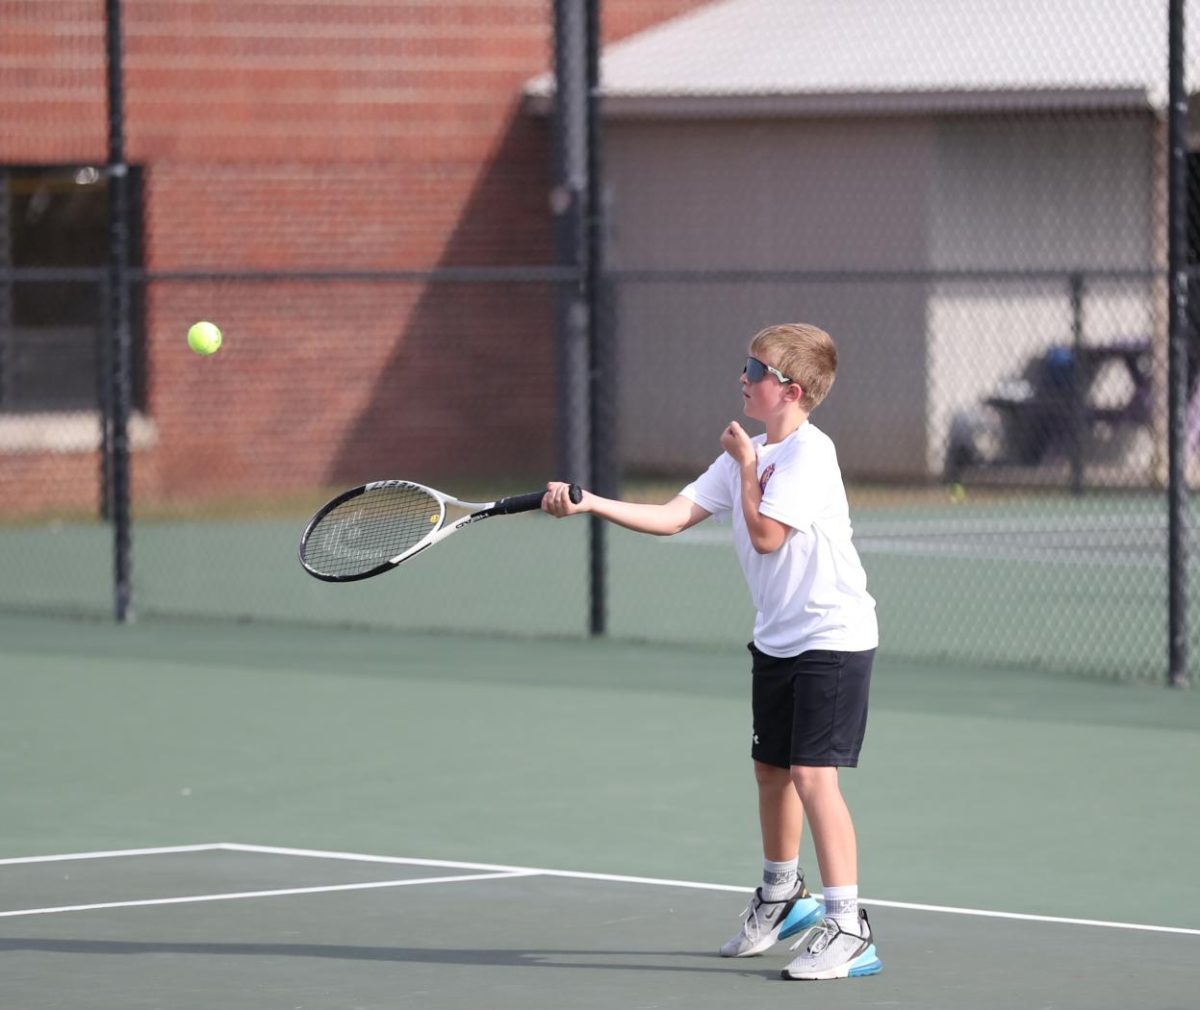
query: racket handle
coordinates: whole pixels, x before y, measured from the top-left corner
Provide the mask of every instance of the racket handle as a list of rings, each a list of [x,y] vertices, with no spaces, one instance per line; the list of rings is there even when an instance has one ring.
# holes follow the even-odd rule
[[[511,514],[539,509],[546,492],[540,491],[506,497],[498,500],[489,512],[493,514]],[[571,484],[569,488],[569,497],[574,504],[578,504],[582,498],[582,489],[576,484]]]

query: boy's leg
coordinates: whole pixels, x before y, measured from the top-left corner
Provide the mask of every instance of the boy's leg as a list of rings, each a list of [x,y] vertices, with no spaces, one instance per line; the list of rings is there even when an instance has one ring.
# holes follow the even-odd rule
[[[806,813],[823,886],[857,886],[857,841],[851,814],[840,790],[839,768],[830,766],[816,767],[792,766],[789,777],[800,804]]]
[[[799,865],[799,855],[804,819],[804,810],[793,782],[790,770],[755,760],[754,769],[758,789],[760,828],[764,860],[763,883],[755,897],[766,902],[796,902],[779,916],[776,940],[786,939],[819,921],[823,910],[821,904],[808,893],[803,871]]]
[[[806,817],[818,861],[823,887],[857,887],[857,845],[853,821],[840,789],[839,768],[856,766],[866,729],[869,689],[874,650],[860,653],[816,650],[798,656],[793,665],[793,712],[790,777]],[[847,909],[847,924],[851,924],[849,913],[857,910]]]
[[[881,968],[866,913],[858,908],[857,840],[852,818],[840,789],[839,767],[856,765],[865,730],[868,692],[873,653],[813,652],[799,658],[796,697],[797,704],[790,775],[807,820],[822,879],[825,903],[824,921],[795,944],[805,948],[782,972],[786,979],[846,978],[877,973]]]
[[[722,956],[751,956],[764,952],[778,942],[821,920],[822,906],[809,895],[797,863],[804,812],[791,780],[789,761],[793,701],[789,660],[774,659],[751,646],[753,661],[753,741],[752,754],[758,794],[760,823],[764,860],[763,886],[755,891],[739,933],[720,948]],[[789,877],[791,886],[783,887]]]
[[[764,859],[781,862],[796,859],[800,849],[804,810],[789,770],[755,760],[754,770],[758,791],[759,816]]]
[[[751,754],[758,793],[760,826],[764,859],[774,861],[786,861],[798,858],[804,812],[790,775],[793,713],[795,705],[791,660],[769,656],[751,644],[749,648],[752,656],[752,704],[753,730]]]
[[[755,760],[754,767],[759,796],[759,807],[764,857],[764,883],[756,891],[747,909],[741,931],[721,947],[720,954],[727,957],[745,957],[763,953],[777,942],[819,922],[823,914],[822,906],[809,893],[797,864],[803,817],[803,811],[789,770]],[[786,889],[767,877],[778,868],[775,864],[787,864],[794,872]]]

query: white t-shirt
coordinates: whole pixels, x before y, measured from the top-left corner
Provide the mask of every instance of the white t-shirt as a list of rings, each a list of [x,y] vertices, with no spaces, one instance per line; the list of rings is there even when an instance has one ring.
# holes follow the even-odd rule
[[[760,485],[764,490],[759,512],[791,527],[781,548],[769,554],[759,554],[753,547],[743,515],[738,464],[725,452],[704,473],[679,492],[718,518],[732,513],[735,546],[757,613],[753,639],[760,651],[781,659],[813,649],[861,651],[878,647],[878,630],[874,599],[867,593],[865,573],[851,539],[852,531],[845,491],[833,441],[808,421],[783,441],[767,446],[765,434],[755,437]]]

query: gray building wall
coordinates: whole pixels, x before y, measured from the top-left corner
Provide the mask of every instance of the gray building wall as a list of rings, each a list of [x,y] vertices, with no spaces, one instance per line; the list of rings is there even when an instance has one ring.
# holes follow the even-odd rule
[[[1148,279],[1116,276],[1113,271],[1143,272],[1155,265],[1156,175],[1154,120],[1149,116],[1098,116],[947,120],[939,129],[929,237],[931,265],[938,270],[1079,272],[1083,278],[1080,326],[1083,343],[1096,344],[1161,335],[1163,306]],[[927,464],[931,473],[938,471],[950,419],[955,411],[980,402],[1002,377],[1018,374],[1030,357],[1054,345],[1072,345],[1074,320],[1069,279],[1058,277],[939,281],[930,288],[927,326],[929,387]],[[1146,452],[1135,465],[1150,466]],[[1113,387],[1107,394],[1119,399],[1122,390]],[[1113,373],[1114,385],[1126,377]]]
[[[619,334],[621,455],[630,469],[693,471],[719,454],[718,432],[742,411],[737,378],[752,333],[772,322],[801,320],[819,323],[834,335],[841,353],[838,384],[813,419],[836,439],[844,470],[859,477],[920,478],[940,472],[945,436],[952,411],[977,400],[1039,348],[1071,341],[1070,289],[1061,281],[929,281],[861,276],[862,271],[1144,269],[1151,262],[1154,213],[1154,131],[1151,117],[807,119],[609,121],[605,163],[611,184],[609,265],[617,274],[617,330]],[[1143,333],[1154,327],[1147,284],[1089,283],[1085,300],[1085,339],[1096,341]],[[631,270],[859,271],[859,276],[815,281],[650,281],[627,276]]]

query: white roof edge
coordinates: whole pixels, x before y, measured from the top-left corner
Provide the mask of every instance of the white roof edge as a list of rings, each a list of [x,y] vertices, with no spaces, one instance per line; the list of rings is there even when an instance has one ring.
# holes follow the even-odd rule
[[[1060,89],[823,93],[795,94],[716,94],[642,95],[622,94],[602,95],[602,114],[608,119],[814,118],[833,116],[921,115],[979,113],[1072,111],[1162,111],[1146,89],[1133,87],[1105,89]],[[554,108],[554,92],[542,86],[525,88],[524,110],[531,115],[549,116]]]
[[[1161,0],[844,0],[713,0],[603,47],[599,81],[609,115],[675,116],[764,114],[801,115],[1017,109],[1095,108],[1164,110],[1167,104],[1167,10]],[[1200,79],[1200,18],[1187,19],[1187,79],[1194,92]],[[525,83],[527,108],[545,113],[552,102],[553,76],[544,74]]]

